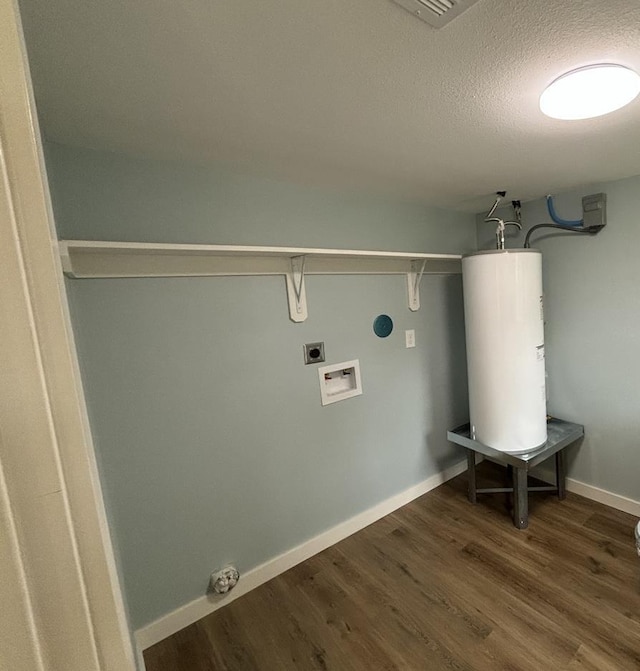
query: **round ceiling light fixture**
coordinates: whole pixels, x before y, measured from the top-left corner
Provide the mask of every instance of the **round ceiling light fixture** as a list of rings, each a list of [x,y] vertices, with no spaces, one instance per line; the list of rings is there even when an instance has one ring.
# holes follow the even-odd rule
[[[540,109],[546,116],[563,120],[577,120],[591,118],[607,114],[626,105],[636,98],[640,92],[640,76],[634,71],[624,66],[613,64],[598,64],[580,68],[569,72],[554,80],[544,91],[540,97]]]

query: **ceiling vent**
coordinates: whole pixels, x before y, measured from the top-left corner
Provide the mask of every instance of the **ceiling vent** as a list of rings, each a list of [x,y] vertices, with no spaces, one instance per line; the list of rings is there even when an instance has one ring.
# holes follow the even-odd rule
[[[478,1],[479,0],[392,0],[396,3],[418,18],[435,28],[440,28],[450,22]]]

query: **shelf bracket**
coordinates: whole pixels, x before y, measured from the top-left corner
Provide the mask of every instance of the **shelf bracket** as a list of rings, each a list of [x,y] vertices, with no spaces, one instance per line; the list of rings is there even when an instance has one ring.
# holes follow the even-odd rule
[[[299,256],[291,257],[290,262],[290,269],[286,274],[287,295],[288,299],[290,317],[293,322],[304,322],[308,316],[307,307],[305,285],[305,262],[306,256]]]
[[[426,265],[426,260],[418,261],[415,260],[411,262],[411,270],[407,274],[408,306],[411,311],[417,311],[420,307],[420,300],[419,287]]]

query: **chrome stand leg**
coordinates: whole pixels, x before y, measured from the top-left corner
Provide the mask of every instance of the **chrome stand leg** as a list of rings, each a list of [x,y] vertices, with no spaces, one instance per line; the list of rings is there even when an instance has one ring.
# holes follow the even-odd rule
[[[472,450],[467,450],[468,474],[468,499],[473,504],[477,503],[476,478],[475,452]]]
[[[514,468],[514,524],[519,529],[524,529],[528,527],[528,495],[527,472],[526,468]]]
[[[565,461],[564,450],[561,450],[555,454],[556,460],[556,478],[557,492],[559,500],[564,500],[566,497],[566,482]]]

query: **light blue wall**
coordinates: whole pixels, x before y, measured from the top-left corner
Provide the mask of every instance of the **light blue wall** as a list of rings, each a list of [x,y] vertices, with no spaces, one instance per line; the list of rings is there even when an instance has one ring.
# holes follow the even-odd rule
[[[49,144],[45,150],[52,185],[57,228],[60,238],[254,245],[278,245],[407,251],[449,252],[476,247],[470,215],[367,195],[358,195],[233,174],[220,169],[195,167],[171,162],[155,162]]]
[[[205,593],[210,571],[232,561],[243,572],[456,462],[461,456],[445,439],[446,429],[467,419],[466,374],[460,276],[423,278],[420,312],[407,310],[405,280],[402,276],[313,276],[306,280],[310,317],[303,325],[289,322],[283,278],[268,277],[108,280],[67,280],[84,384],[109,514],[118,551],[132,625],[139,627]],[[318,190],[175,164],[140,161],[118,156],[48,145],[47,160],[59,237],[74,238],[289,245],[464,252],[476,247],[474,217],[410,204]],[[329,363],[360,358],[364,395],[324,408],[320,405],[317,366],[303,366],[302,344],[323,339]],[[397,328],[384,340],[374,337],[370,324],[379,312],[391,315]],[[417,348],[404,349],[404,329],[416,329]]]
[[[570,477],[621,495],[640,501],[640,381],[640,293],[638,277],[638,253],[640,249],[640,176],[613,182],[591,185],[554,197],[557,213],[565,219],[581,219],[581,199],[583,195],[602,192],[607,194],[608,226],[595,237],[572,234],[559,234],[543,230],[532,234],[532,246],[542,250],[545,300],[545,344],[549,391],[549,411],[554,415],[584,424],[586,436],[582,445],[571,451],[569,473]],[[524,228],[550,221],[544,200],[523,204]],[[493,227],[478,222],[479,248],[493,247]],[[522,247],[524,235],[508,239],[508,247]]]

